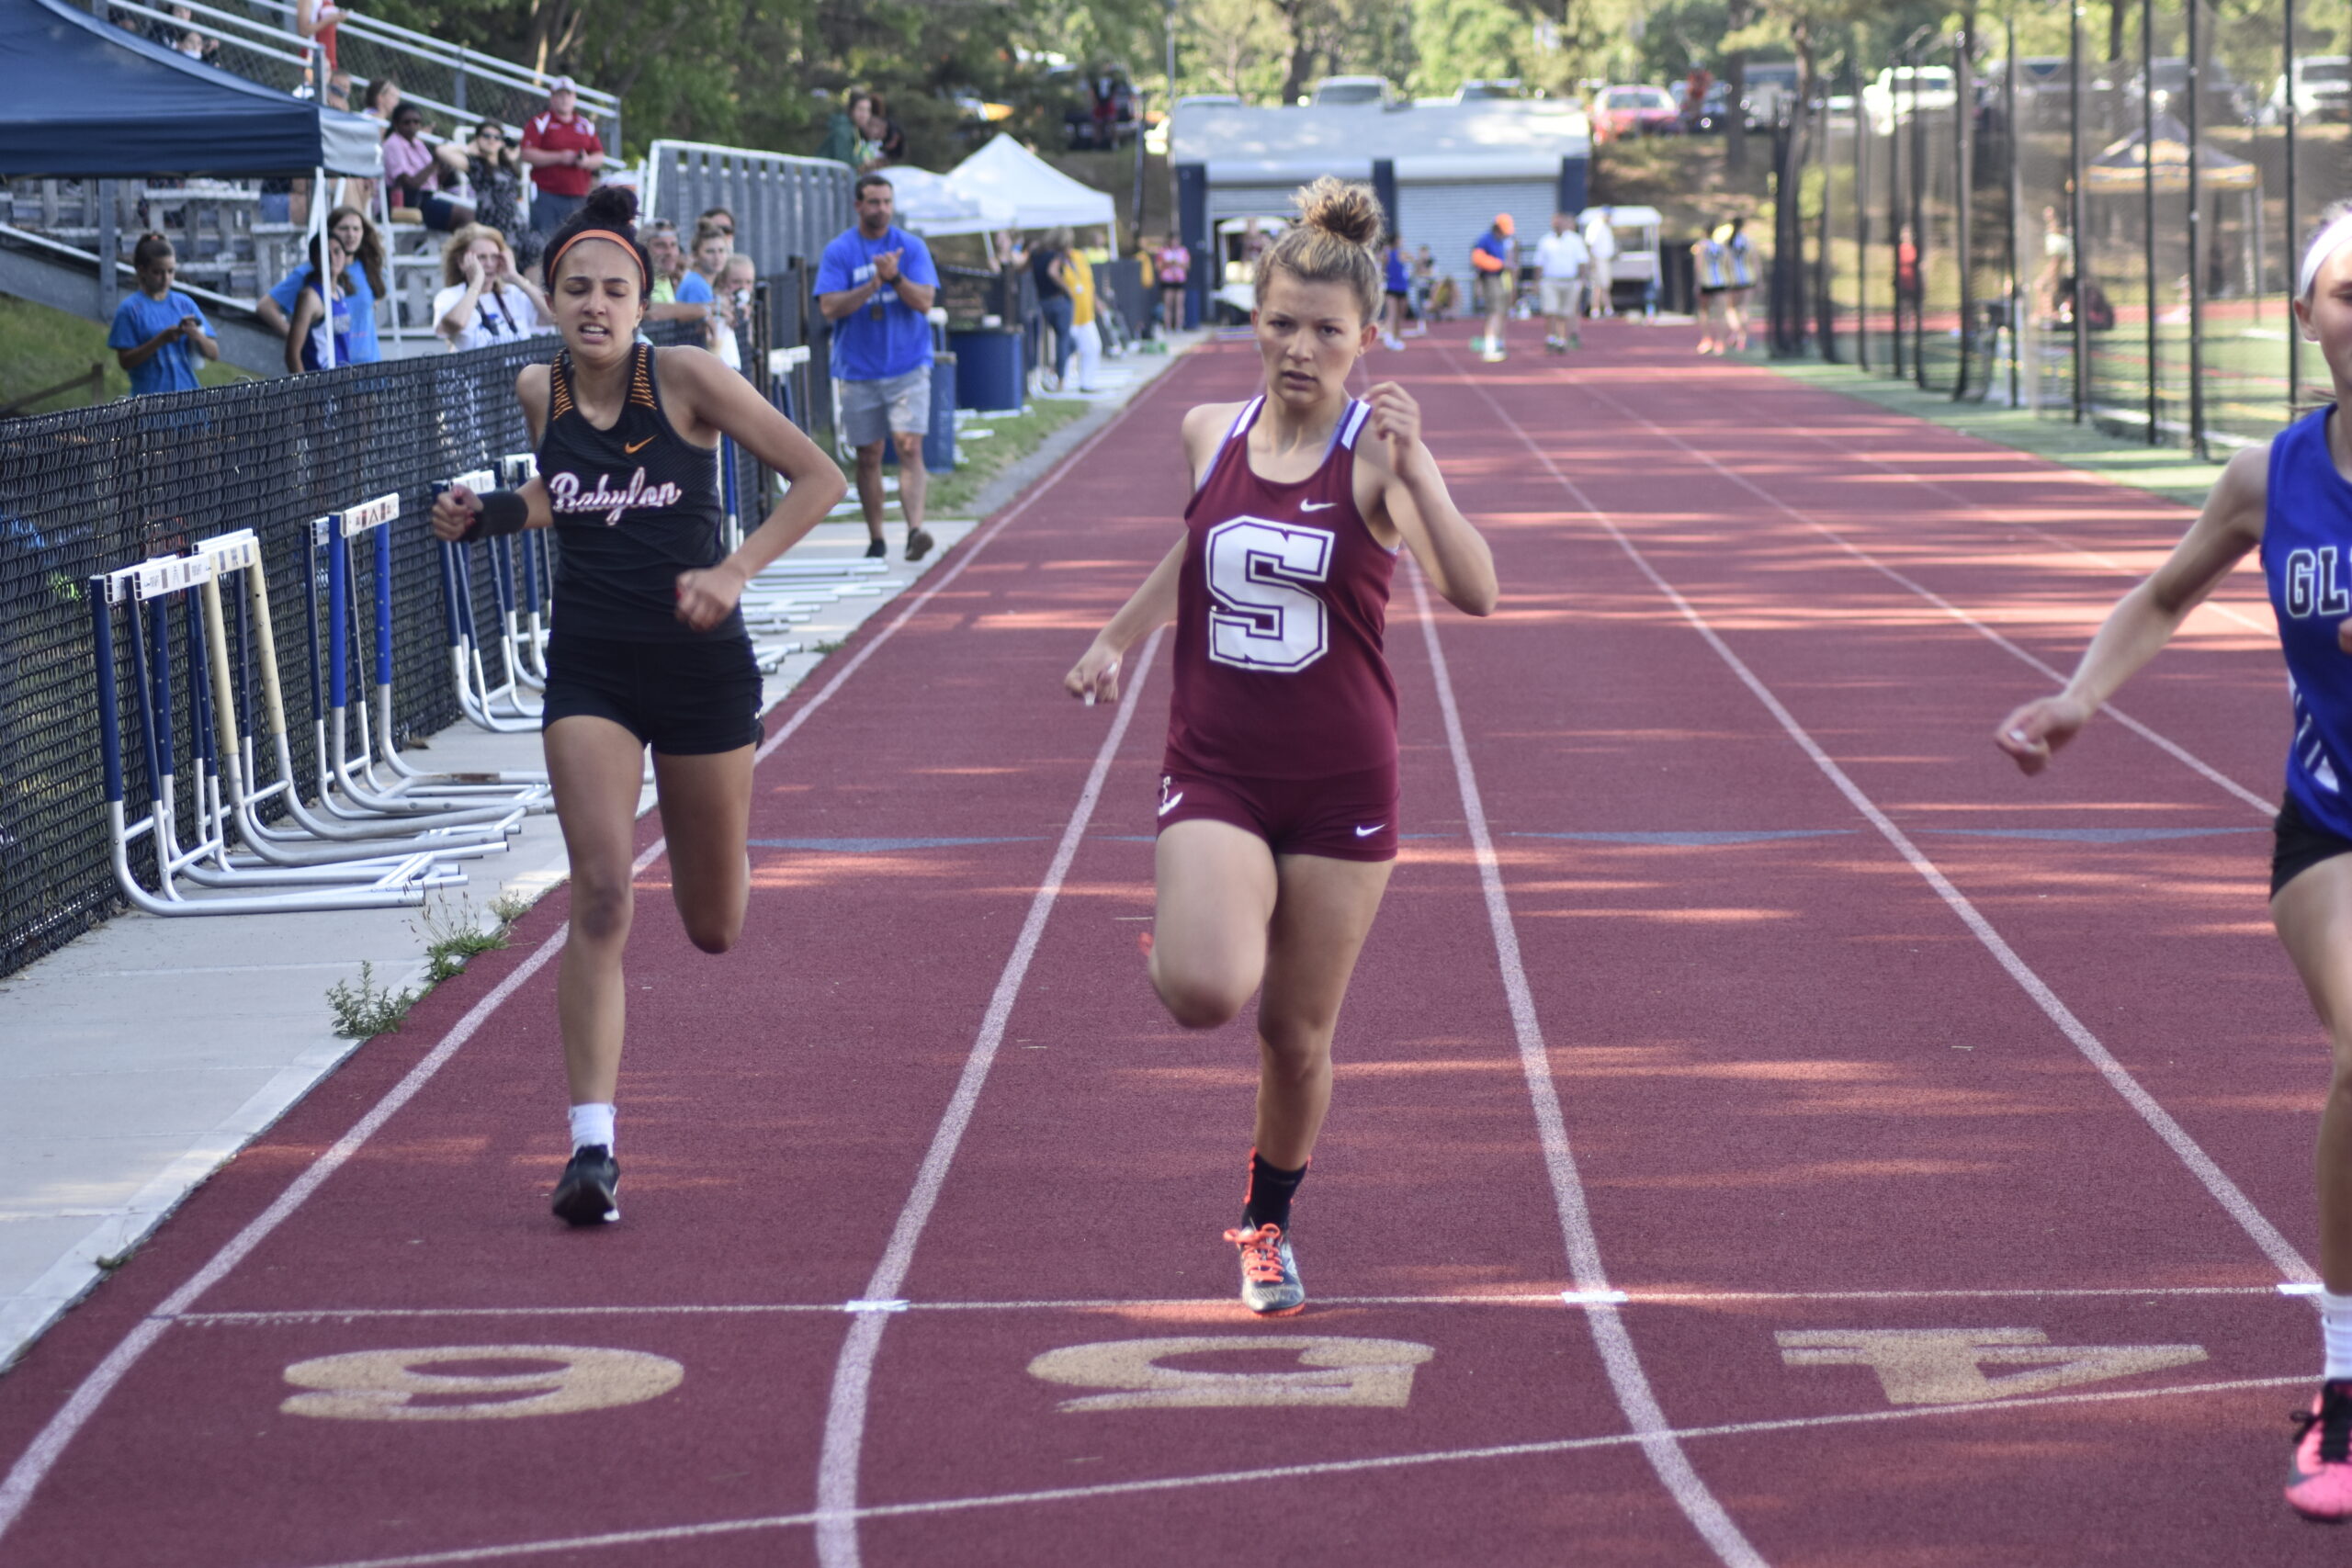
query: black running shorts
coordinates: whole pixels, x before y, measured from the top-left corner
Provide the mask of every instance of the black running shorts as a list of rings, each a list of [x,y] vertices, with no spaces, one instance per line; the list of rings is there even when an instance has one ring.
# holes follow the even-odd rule
[[[681,756],[727,752],[758,742],[763,733],[759,716],[763,682],[748,637],[700,641],[638,642],[566,636],[560,630],[550,637],[548,653],[548,680],[544,695],[543,728],[562,718],[580,716],[602,717],[622,726],[658,753]]]
[[[2301,813],[2291,795],[2287,796],[2274,822],[2274,852],[2269,892],[2273,899],[2294,876],[2322,862],[2352,852],[2352,841],[2312,823]]]

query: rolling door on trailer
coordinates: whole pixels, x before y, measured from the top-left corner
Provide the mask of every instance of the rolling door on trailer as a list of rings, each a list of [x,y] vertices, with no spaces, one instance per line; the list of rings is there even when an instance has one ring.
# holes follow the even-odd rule
[[[1419,245],[1428,244],[1438,271],[1465,284],[1470,275],[1469,250],[1500,211],[1513,217],[1523,261],[1532,261],[1533,242],[1548,231],[1557,198],[1557,181],[1546,179],[1500,181],[1418,182],[1400,179],[1397,200],[1399,233],[1408,254]]]

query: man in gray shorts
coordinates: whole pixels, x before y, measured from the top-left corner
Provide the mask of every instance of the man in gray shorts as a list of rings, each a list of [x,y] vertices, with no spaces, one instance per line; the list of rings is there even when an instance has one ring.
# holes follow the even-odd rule
[[[885,441],[894,442],[900,468],[899,500],[908,528],[906,559],[921,559],[933,542],[922,525],[926,480],[922,449],[930,423],[933,345],[928,315],[937,290],[937,274],[923,241],[894,225],[894,188],[882,174],[861,175],[854,193],[858,223],[826,245],[814,285],[820,310],[832,325],[831,370],[838,389],[843,436],[856,450],[856,481],[870,538],[868,557],[884,556],[882,459]]]

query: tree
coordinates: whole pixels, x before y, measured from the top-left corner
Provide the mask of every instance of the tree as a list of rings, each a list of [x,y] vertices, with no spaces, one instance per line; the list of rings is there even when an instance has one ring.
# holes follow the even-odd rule
[[[1532,18],[1506,0],[1411,0],[1412,35],[1419,61],[1411,76],[1412,88],[1418,93],[1442,94],[1456,90],[1466,80],[1525,76],[1533,43]]]

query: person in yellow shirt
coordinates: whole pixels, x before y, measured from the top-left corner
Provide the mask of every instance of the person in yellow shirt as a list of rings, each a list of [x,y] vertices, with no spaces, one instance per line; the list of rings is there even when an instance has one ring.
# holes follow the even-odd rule
[[[1098,390],[1097,380],[1102,352],[1102,335],[1096,321],[1097,294],[1090,262],[1082,250],[1072,245],[1064,252],[1064,286],[1072,299],[1072,340],[1076,349],[1080,393],[1090,394]]]

